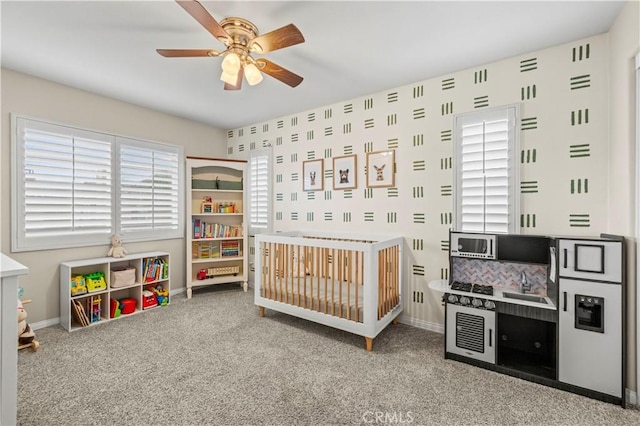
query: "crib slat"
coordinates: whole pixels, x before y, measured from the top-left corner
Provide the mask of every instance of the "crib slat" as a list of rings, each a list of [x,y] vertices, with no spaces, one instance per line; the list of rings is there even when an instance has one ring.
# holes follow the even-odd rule
[[[388,310],[389,289],[388,262],[389,250],[385,248],[383,255],[383,263],[382,267],[384,272],[383,279],[384,296],[382,316],[384,316]]]
[[[265,243],[260,243],[257,249],[259,250],[258,252],[261,257],[262,263],[261,261],[262,268],[258,272],[261,276],[261,280],[262,286],[260,290],[263,297],[267,297],[265,286],[267,282],[267,276],[266,272],[267,266],[265,263],[266,256],[265,249]]]
[[[317,287],[318,299],[318,311],[319,313],[321,308],[320,303],[320,278],[322,274],[320,274],[320,264],[321,258],[320,253],[324,253],[324,249],[322,249],[318,247],[313,247],[316,252],[316,268],[315,275],[317,278],[318,283]]]
[[[393,289],[393,299],[392,304],[395,308],[398,302],[398,287],[399,283],[398,270],[398,246],[394,246],[394,250],[393,263],[394,266],[393,271],[393,280],[394,284]]]
[[[355,280],[355,321],[359,323],[359,287],[360,279],[362,276],[360,273],[360,269],[359,264],[360,256],[362,252],[357,252],[355,262],[355,269],[356,273]]]
[[[284,270],[283,272],[284,264],[284,244],[280,243],[278,246],[278,269],[279,275],[278,273],[279,287],[279,301],[283,302],[283,280]]]
[[[344,263],[343,262],[344,251],[341,248],[338,252],[339,258],[339,279],[338,283],[339,291],[338,293],[339,295],[338,316],[342,318],[343,317],[342,312],[342,285],[344,277],[343,274]]]
[[[301,306],[300,299],[300,275],[302,272],[300,269],[300,246],[296,245],[294,249],[294,259],[293,264],[294,262],[293,270],[296,278],[297,288],[297,292],[294,292],[294,304],[299,307]],[[296,293],[297,295],[297,301],[296,298]],[[293,286],[293,281],[291,285]],[[297,274],[296,272],[297,269]],[[293,287],[292,289],[293,292]]]
[[[266,274],[267,272],[267,298],[271,298],[271,281],[273,273],[273,271],[271,263],[271,256],[272,252],[271,250],[272,244],[270,241],[266,247],[267,252],[268,250],[269,257],[265,252],[264,254],[266,261],[265,265],[268,271],[269,272],[265,271]]]
[[[329,249],[324,249],[325,268],[324,279],[324,306],[323,311],[326,315],[328,307],[327,298],[328,277],[329,259]]]
[[[332,255],[331,259],[332,259],[331,267],[332,271],[331,278],[331,301],[330,299],[331,307],[331,315],[335,316],[335,288],[336,278],[339,273],[339,264],[336,260],[336,250],[332,248]]]
[[[308,307],[307,298],[307,278],[306,269],[310,256],[309,252],[309,248],[308,246],[304,246],[304,250],[305,274],[303,283],[304,293],[304,307],[306,308]]]
[[[378,299],[378,319],[380,319],[382,315],[384,300],[384,251],[380,251],[378,254],[378,286],[379,290]]]

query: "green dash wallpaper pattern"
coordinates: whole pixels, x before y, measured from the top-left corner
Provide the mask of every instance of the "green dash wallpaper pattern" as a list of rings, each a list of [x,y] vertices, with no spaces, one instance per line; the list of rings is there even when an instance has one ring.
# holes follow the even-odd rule
[[[321,229],[378,233],[399,233],[405,237],[406,280],[404,322],[441,331],[443,319],[440,295],[427,287],[430,280],[448,278],[448,233],[453,220],[452,131],[453,115],[516,103],[520,103],[520,227],[523,234],[596,235],[606,227],[608,132],[607,81],[607,38],[605,34],[369,95],[228,131],[227,136],[228,157],[247,160],[249,151],[271,143],[274,160],[274,230]],[[395,149],[396,174],[394,188],[366,188],[366,164],[367,152]],[[332,157],[357,155],[357,189],[334,190]],[[324,159],[324,191],[303,192],[302,166],[305,160]]]

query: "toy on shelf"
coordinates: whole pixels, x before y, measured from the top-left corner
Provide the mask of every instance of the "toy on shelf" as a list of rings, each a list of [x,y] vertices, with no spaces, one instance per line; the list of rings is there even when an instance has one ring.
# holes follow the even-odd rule
[[[223,275],[235,275],[239,274],[240,270],[239,266],[225,266],[223,267],[212,267],[205,269],[200,269],[197,274],[196,277],[197,280],[203,280]]]
[[[212,198],[209,196],[204,196],[201,205],[201,213],[213,213],[213,207]]]
[[[151,308],[157,306],[158,304],[155,294],[152,291],[148,290],[143,290],[142,295],[142,308],[145,309]]]
[[[119,301],[115,299],[112,298],[110,301],[110,318],[117,318],[120,316],[121,312],[121,306]]]
[[[85,294],[87,293],[87,288],[85,282],[84,276],[80,275],[74,275],[71,279],[71,285],[70,289],[71,293],[71,296],[75,296]]]
[[[155,294],[156,299],[159,306],[164,306],[168,304],[168,301],[169,291],[166,289],[160,284],[159,284],[154,287],[150,286],[146,288]]]
[[[108,287],[107,286],[104,277],[104,273],[100,272],[96,272],[84,275],[85,282],[89,293],[104,290]]]
[[[124,298],[119,300],[120,307],[121,311],[121,314],[125,315],[130,314],[135,312],[136,306],[136,299],[132,298]]]
[[[122,258],[128,253],[126,249],[122,246],[122,240],[120,236],[115,233],[112,237],[112,247],[108,250],[107,256],[112,256],[116,258]]]
[[[26,320],[27,316],[26,310],[24,308],[23,304],[27,304],[31,302],[31,300],[22,301],[18,298],[17,305],[18,327],[18,350],[30,347],[34,351],[39,350],[39,342],[35,340],[35,333],[28,324]],[[23,288],[19,288],[18,297],[22,295]]]
[[[197,274],[197,279],[199,280],[203,280],[207,279],[207,270],[205,269],[200,269],[198,273]]]
[[[101,317],[101,298],[98,296],[94,297],[92,296],[87,299],[87,310],[90,314],[89,320],[92,323],[100,321]]]

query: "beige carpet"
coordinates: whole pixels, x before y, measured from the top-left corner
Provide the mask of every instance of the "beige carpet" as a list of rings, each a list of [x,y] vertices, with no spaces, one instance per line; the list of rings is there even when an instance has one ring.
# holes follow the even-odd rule
[[[390,326],[376,338],[372,354],[364,350],[364,338],[271,311],[262,319],[253,303],[253,292],[245,293],[234,287],[209,287],[195,291],[191,301],[182,296],[173,297],[169,306],[69,334],[58,326],[37,330],[37,339],[42,344],[39,352],[21,351],[19,355],[18,418],[19,425],[342,425],[377,424],[454,425],[640,425],[640,411],[613,405],[444,359],[442,335],[404,325]]]

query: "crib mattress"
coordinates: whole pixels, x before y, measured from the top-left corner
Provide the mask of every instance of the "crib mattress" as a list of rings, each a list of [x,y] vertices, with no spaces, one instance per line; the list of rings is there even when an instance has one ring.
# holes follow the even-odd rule
[[[321,277],[318,283],[318,277],[305,276],[307,278],[299,277],[278,279],[271,283],[270,289],[267,283],[263,283],[261,290],[262,297],[296,306],[363,323],[363,286],[352,283],[333,281],[329,279],[325,282],[325,278]],[[356,286],[358,295],[356,299]]]

